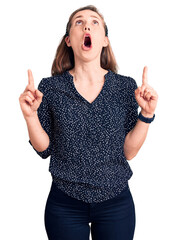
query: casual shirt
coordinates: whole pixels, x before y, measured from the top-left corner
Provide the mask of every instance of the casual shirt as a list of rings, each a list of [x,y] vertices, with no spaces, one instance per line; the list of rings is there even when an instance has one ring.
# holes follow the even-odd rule
[[[110,70],[104,75],[105,79],[103,87],[98,95],[92,103],[86,100],[77,90],[73,81],[73,76],[67,71],[59,75],[43,78],[38,85],[38,89],[44,94],[40,105],[37,111],[41,125],[48,135],[50,140],[49,146],[42,152],[38,151],[32,146],[39,156],[45,159],[50,156],[49,170],[56,185],[59,188],[68,195],[79,200],[89,203],[96,202],[101,202],[117,196],[121,191],[127,187],[128,181],[131,177],[133,173],[124,154],[124,144],[126,135],[134,128],[138,119],[138,104],[136,100],[134,91],[137,87],[136,81],[131,77],[121,75]],[[28,142],[32,145],[31,141]]]

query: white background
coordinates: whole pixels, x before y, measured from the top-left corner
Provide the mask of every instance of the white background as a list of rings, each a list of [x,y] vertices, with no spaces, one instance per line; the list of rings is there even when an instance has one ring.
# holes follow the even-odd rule
[[[136,224],[134,240],[173,240],[177,239],[176,223],[177,215],[177,196],[176,191],[177,175],[176,138],[177,130],[176,97],[177,77],[176,73],[177,49],[176,22],[177,22],[175,1],[152,0],[116,1],[111,0],[107,1],[75,1],[33,0],[27,1],[13,0],[1,3],[0,10],[1,35],[0,54],[1,77],[0,90],[0,96],[1,116],[0,121],[1,133],[0,144],[1,148],[0,187],[1,191],[0,206],[0,239],[37,240],[47,240],[43,221],[45,205],[51,184],[51,176],[48,171],[49,159],[42,159],[37,155],[28,142],[28,134],[26,124],[20,108],[19,97],[24,90],[28,82],[27,69],[32,69],[36,87],[42,78],[51,76],[51,67],[57,47],[65,31],[66,25],[71,13],[78,8],[90,4],[95,5],[104,16],[108,27],[110,42],[119,66],[119,73],[125,75],[133,77],[141,87],[143,67],[148,65],[148,73],[149,83],[157,92],[159,96],[155,120],[150,126],[146,140],[136,157],[129,162],[134,174],[129,182],[136,209]]]

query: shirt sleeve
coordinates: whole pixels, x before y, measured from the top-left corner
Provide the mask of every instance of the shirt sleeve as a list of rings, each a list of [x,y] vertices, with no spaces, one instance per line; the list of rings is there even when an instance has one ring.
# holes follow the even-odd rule
[[[125,136],[134,128],[137,122],[138,118],[138,108],[139,106],[136,100],[135,95],[135,91],[138,87],[136,82],[133,78],[129,77],[128,76],[129,86],[127,92],[128,93],[127,97],[127,101],[126,112],[124,128],[125,128]]]
[[[48,102],[47,97],[47,91],[46,84],[48,83],[44,83],[44,77],[39,84],[38,86],[38,90],[42,92],[44,94],[42,100],[42,101],[38,109],[37,110],[38,117],[42,127],[48,135],[49,137],[49,146],[45,150],[40,152],[35,149],[32,144],[30,140],[29,141],[29,142],[38,155],[44,159],[51,155],[51,154],[53,150],[53,123],[52,118],[51,109]]]

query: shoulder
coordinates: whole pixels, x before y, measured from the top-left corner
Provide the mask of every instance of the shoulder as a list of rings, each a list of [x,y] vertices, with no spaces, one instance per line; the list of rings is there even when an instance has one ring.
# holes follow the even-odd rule
[[[136,89],[138,87],[137,84],[136,80],[133,78],[129,76],[123,75],[118,73],[112,72],[112,76],[115,78],[116,82],[120,84],[121,88]]]
[[[62,74],[48,77],[41,78],[43,79],[39,82],[38,86],[38,90],[42,92],[44,94],[48,94],[54,91],[59,90],[65,89],[67,78],[66,80],[65,73]]]

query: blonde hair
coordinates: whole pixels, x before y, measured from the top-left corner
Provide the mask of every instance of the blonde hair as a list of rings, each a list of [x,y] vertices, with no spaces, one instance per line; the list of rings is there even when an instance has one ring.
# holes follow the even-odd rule
[[[71,26],[71,22],[74,15],[78,12],[83,10],[87,10],[87,9],[95,12],[100,16],[103,21],[103,25],[105,29],[105,35],[107,35],[107,31],[108,32],[106,23],[105,23],[103,15],[100,13],[96,7],[92,5],[87,5],[89,6],[82,7],[76,10],[70,15],[66,28],[66,33],[62,38],[60,43],[57,49],[54,60],[52,65],[51,72],[52,76],[56,75],[61,74],[67,70],[73,69],[74,65],[74,54],[72,48],[67,46],[66,42],[65,41],[66,36],[69,35],[70,30]],[[103,47],[101,54],[101,67],[107,70],[109,69],[116,73],[118,72],[118,66],[109,41],[109,43],[107,47]]]

